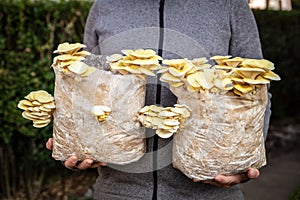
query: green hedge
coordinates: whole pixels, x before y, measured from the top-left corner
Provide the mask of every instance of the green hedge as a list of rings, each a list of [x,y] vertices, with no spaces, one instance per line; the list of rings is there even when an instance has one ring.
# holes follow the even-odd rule
[[[18,101],[26,95],[32,90],[38,90],[43,89],[53,94],[54,80],[54,75],[53,71],[50,67],[52,60],[53,52],[59,43],[66,41],[73,42],[82,42],[85,21],[92,2],[82,1],[58,1],[0,0],[0,48],[0,103],[1,107],[0,114],[0,193],[0,199],[5,198],[13,198],[16,194],[17,188],[23,189],[28,198],[35,199],[37,184],[37,180],[43,181],[44,175],[51,173],[47,170],[58,168],[61,170],[62,166],[59,162],[53,162],[50,155],[50,151],[45,150],[45,142],[52,133],[52,126],[41,129],[33,128],[31,122],[22,118],[21,115],[22,111],[16,107]]]
[[[0,0],[0,87],[1,91],[0,96],[0,164],[0,198],[6,198],[15,196],[17,188],[23,188],[25,184],[27,197],[34,199],[35,193],[31,190],[36,187],[36,179],[42,179],[44,174],[55,168],[64,168],[51,159],[50,152],[45,150],[45,142],[52,133],[52,127],[37,129],[33,128],[30,121],[21,118],[21,111],[16,106],[18,101],[33,90],[43,89],[53,94],[54,74],[49,67],[52,62],[53,51],[59,43],[66,41],[73,42],[82,42],[85,21],[92,1],[58,1]],[[294,117],[299,113],[299,97],[300,89],[299,82],[300,72],[299,59],[300,46],[299,27],[300,11],[287,12],[265,11],[255,11],[255,15],[260,30],[264,53],[265,57],[276,64],[276,72],[282,77],[282,81],[273,83],[271,89],[273,96],[273,118]]]
[[[286,117],[295,118],[299,120],[300,108],[299,104],[300,100],[300,58],[299,54],[300,50],[300,10],[290,12],[286,11],[277,12],[279,11],[255,11],[254,13],[257,20],[262,42],[263,51],[265,58],[270,60],[275,63],[275,72],[281,76],[282,80],[278,82],[272,82],[271,87],[271,93],[273,94],[272,103],[272,119],[278,119]]]

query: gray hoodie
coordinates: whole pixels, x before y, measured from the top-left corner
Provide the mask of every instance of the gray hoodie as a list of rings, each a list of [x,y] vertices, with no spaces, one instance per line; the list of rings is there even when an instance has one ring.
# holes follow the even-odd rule
[[[108,55],[119,53],[123,49],[151,48],[156,50],[164,58],[186,58],[209,57],[215,55],[228,55],[252,58],[262,58],[262,55],[258,32],[254,17],[245,0],[125,0],[97,0],[91,8],[86,25],[84,41],[90,51],[96,54]],[[94,187],[95,191],[94,198],[99,199],[201,199],[244,199],[238,186],[225,189],[201,183],[195,183],[171,165],[171,158],[172,139],[164,140],[157,138],[152,130],[147,130],[147,153],[140,161],[124,166],[117,166],[111,165],[99,169],[99,176]],[[176,98],[169,90],[167,86],[161,83],[156,76],[148,80],[147,87],[146,104],[158,104],[164,106],[169,106],[176,103]],[[269,103],[265,119],[265,134],[268,128],[270,113],[270,103]]]

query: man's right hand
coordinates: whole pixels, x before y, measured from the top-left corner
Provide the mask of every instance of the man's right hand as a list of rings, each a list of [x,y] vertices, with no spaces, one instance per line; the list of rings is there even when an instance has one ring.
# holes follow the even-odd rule
[[[92,159],[85,159],[82,161],[78,161],[78,158],[75,156],[70,156],[64,163],[65,167],[69,169],[75,169],[84,170],[90,168],[97,168],[102,166],[106,166],[108,164],[101,162],[94,162],[94,160]],[[46,148],[50,150],[54,149],[53,148],[53,138],[49,138],[47,142],[46,143]]]

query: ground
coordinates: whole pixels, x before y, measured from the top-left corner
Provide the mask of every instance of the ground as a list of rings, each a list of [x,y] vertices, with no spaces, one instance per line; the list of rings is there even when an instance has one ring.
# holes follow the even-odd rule
[[[261,176],[257,179],[241,185],[246,200],[254,200],[258,199],[269,200],[282,200],[289,199],[290,195],[298,188],[300,188],[300,126],[290,122],[286,122],[283,124],[278,124],[271,126],[271,128],[267,142],[267,165],[261,169]]]

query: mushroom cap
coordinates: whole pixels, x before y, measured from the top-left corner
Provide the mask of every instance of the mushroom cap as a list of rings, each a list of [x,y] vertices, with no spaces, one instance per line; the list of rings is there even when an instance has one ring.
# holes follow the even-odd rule
[[[166,130],[161,129],[157,129],[159,130],[156,130],[156,133],[159,137],[164,138],[168,138],[172,136],[173,134],[173,133]]]
[[[244,59],[242,63],[243,66],[248,66],[256,68],[259,68],[267,70],[273,70],[275,69],[274,65],[275,64],[267,60],[263,59]]]
[[[234,87],[235,89],[243,93],[247,93],[253,90],[254,88],[254,86],[253,85],[243,84],[235,84]]]
[[[155,76],[155,73],[154,73],[150,70],[146,68],[142,67],[139,68],[140,72],[142,72],[144,74],[151,76]]]
[[[181,68],[183,69],[178,69],[173,67],[169,67],[169,73],[176,77],[179,77],[184,75],[190,70],[194,67],[193,66],[188,64],[183,64],[185,65]]]
[[[59,44],[57,48],[58,49],[53,52],[54,53],[61,53],[59,54],[68,53],[72,53],[77,51],[81,49],[81,48],[85,48],[86,46],[86,45],[78,43],[71,44],[67,42],[64,43],[60,44]]]
[[[157,105],[152,105],[150,106],[149,107],[149,108],[151,111],[159,113],[160,112],[165,109],[163,107],[155,106]]]
[[[207,58],[203,57],[199,58],[195,58],[192,60],[191,61],[193,64],[197,66],[200,65],[204,64],[208,62]]]
[[[214,65],[213,68],[217,69],[226,70],[230,70],[234,68],[234,67],[226,65]]]
[[[185,59],[172,59],[170,60],[163,60],[163,61],[162,63],[166,65],[176,67],[184,65],[186,62],[187,64],[187,60]]]
[[[109,56],[106,56],[106,60],[108,63],[112,62],[116,62],[123,58],[124,56],[120,54],[113,54]]]
[[[156,52],[154,50],[150,49],[137,49],[137,50],[129,52],[129,55],[131,55],[138,58],[149,58],[156,55]]]
[[[136,59],[132,61],[132,64],[139,65],[154,65],[159,64],[159,61],[156,59]]]
[[[249,84],[269,84],[270,82],[271,81],[260,76],[259,76],[255,79],[243,78],[243,81]]]
[[[241,62],[242,64],[243,59],[240,57],[234,57],[234,58],[223,60],[223,63],[226,63],[226,65],[234,67],[237,67]]]
[[[214,55],[216,56],[212,56],[210,59],[214,60],[217,64],[222,65],[223,64],[223,60],[226,60],[232,57],[231,55],[224,56],[218,55]]]
[[[87,51],[81,50],[83,51],[79,51],[72,54],[74,56],[80,56],[85,57],[89,55],[91,55],[91,53]]]
[[[100,105],[96,105],[92,107],[91,111],[94,115],[99,116],[104,115],[105,114],[101,106]]]
[[[234,68],[233,71],[240,76],[244,78],[249,78],[254,79],[259,75],[266,72],[264,71],[266,70],[259,68],[243,67],[239,68]]]
[[[88,67],[88,68],[85,72],[80,75],[82,76],[86,76],[94,72],[95,70],[96,72],[96,68],[94,67]]]
[[[82,74],[88,70],[89,66],[82,62],[74,62],[67,67],[71,72],[78,74]]]
[[[238,77],[233,76],[231,77],[230,77],[232,81],[239,83],[244,83],[243,79]]]
[[[269,71],[267,72],[262,75],[264,79],[265,78],[271,80],[273,80],[278,81],[282,79],[278,76],[280,75],[278,75],[272,71]]]
[[[214,71],[213,69],[205,69],[205,70],[197,72],[196,81],[200,84],[202,88],[207,89],[211,89],[213,87],[213,83],[212,82],[215,76]]]
[[[175,88],[178,87],[185,85],[184,84],[184,82],[178,82],[174,83],[171,83],[170,86]]]
[[[164,72],[160,78],[161,81],[164,82],[181,82],[181,79],[178,78],[174,76],[167,72],[165,74]]]

